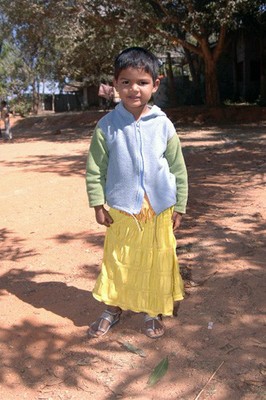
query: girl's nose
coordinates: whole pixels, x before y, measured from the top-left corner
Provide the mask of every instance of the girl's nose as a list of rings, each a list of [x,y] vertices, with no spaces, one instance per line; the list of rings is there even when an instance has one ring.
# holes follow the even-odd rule
[[[132,91],[137,91],[138,89],[138,85],[136,83],[132,83],[130,88],[131,88]]]

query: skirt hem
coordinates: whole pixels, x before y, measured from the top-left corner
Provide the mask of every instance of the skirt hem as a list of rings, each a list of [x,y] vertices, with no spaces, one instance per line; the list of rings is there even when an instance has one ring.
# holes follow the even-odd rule
[[[130,308],[124,305],[119,304],[119,303],[106,300],[103,300],[101,297],[94,293],[92,293],[93,297],[98,301],[108,306],[120,307],[123,311],[131,311],[135,313],[145,313],[152,317],[155,317],[159,315],[160,314],[164,316],[168,317],[173,315],[173,308],[172,310],[168,312],[164,312],[160,311],[156,312],[149,310],[143,310],[136,308],[130,307]],[[173,302],[176,301],[180,301],[184,300],[184,297],[173,298]]]

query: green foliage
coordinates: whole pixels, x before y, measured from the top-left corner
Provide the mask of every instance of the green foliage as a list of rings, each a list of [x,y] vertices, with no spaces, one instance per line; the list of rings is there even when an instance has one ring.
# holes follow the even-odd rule
[[[0,93],[2,97],[8,97],[14,95],[19,95],[25,91],[29,83],[29,76],[27,68],[18,50],[9,42],[5,40],[2,45],[2,50],[0,56],[0,74],[1,78],[0,87]]]
[[[204,66],[205,89],[206,103],[211,106],[220,104],[217,74],[217,65],[219,60],[230,40],[232,32],[236,29],[243,27],[244,21],[250,22],[252,18],[258,18],[260,15],[260,0],[222,0],[218,1],[202,0],[177,0],[173,1],[161,0],[148,0],[154,11],[155,16],[154,20],[155,30],[159,30],[161,34],[168,40],[168,45],[182,46],[187,54],[187,59],[190,64],[191,74],[193,78],[195,85],[199,82],[200,71],[195,69],[195,65],[189,57],[188,52],[194,54],[194,59],[199,58],[203,60]]]
[[[53,29],[55,22],[53,6],[52,1],[13,0],[9,1],[3,0],[0,4],[0,15],[4,16],[5,24],[8,28],[5,32],[5,40],[9,47],[9,52],[2,52],[1,56],[0,65],[5,72],[2,77],[2,82],[5,82],[5,90],[7,95],[12,97],[16,96],[20,97],[23,93],[31,87],[34,94],[38,92],[39,83],[44,80],[51,79],[55,76],[56,63],[56,59],[55,55],[57,47],[54,38]],[[39,95],[33,95],[34,103],[32,108],[37,109]]]
[[[14,114],[19,115],[23,117],[25,117],[29,115],[31,111],[32,105],[32,101],[29,95],[25,95],[21,97],[17,97],[10,101],[10,106]]]
[[[59,69],[62,76],[70,76],[78,80],[84,79],[88,81],[97,83],[103,79],[107,79],[112,77],[114,56],[124,48],[133,45],[144,45],[148,48],[152,41],[147,32],[145,19],[138,14],[141,6],[141,2],[137,1],[118,2],[92,0],[91,2],[81,1],[69,10],[71,18],[68,22],[66,18],[59,39],[63,46],[62,51],[62,57],[59,64]]]
[[[0,19],[1,35],[8,40],[17,59],[16,66],[11,68],[10,79],[26,83],[31,82],[34,91],[40,81],[47,80],[64,82],[65,78],[97,83],[102,80],[111,78],[114,56],[124,48],[133,45],[141,45],[163,53],[181,46],[187,51],[202,59],[205,66],[207,104],[213,104],[219,101],[219,96],[209,92],[218,90],[216,81],[208,82],[211,76],[216,76],[216,65],[230,38],[230,32],[262,16],[261,0],[221,0],[217,1],[203,0],[149,0],[145,1],[137,0],[56,0],[1,0],[0,5]],[[6,85],[8,81],[6,72],[8,68],[0,65],[0,71],[6,77],[0,85],[0,91],[7,90]],[[17,82],[13,88],[9,87],[8,90],[19,91]],[[7,56],[2,56],[1,62],[9,63]]]

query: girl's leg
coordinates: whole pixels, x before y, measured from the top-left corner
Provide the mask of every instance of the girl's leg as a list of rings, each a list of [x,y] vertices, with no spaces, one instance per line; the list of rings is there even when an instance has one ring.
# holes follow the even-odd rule
[[[90,336],[98,338],[106,334],[112,326],[119,322],[122,311],[120,307],[114,306],[107,306],[106,310],[102,313],[100,317],[92,324],[91,325],[88,332]]]
[[[178,316],[178,312],[180,304],[180,301],[175,301],[174,303],[173,312],[173,316],[176,317]]]

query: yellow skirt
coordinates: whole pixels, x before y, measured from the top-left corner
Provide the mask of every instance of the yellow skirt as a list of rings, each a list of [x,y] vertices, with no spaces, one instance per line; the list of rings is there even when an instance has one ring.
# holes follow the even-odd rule
[[[107,230],[104,246],[104,253],[101,272],[98,277],[92,294],[97,300],[109,305],[118,306],[122,309],[137,312],[144,312],[155,318],[159,313],[169,317],[173,312],[173,302],[183,300],[184,286],[179,271],[178,260],[176,254],[176,240],[173,233],[171,216],[174,209],[170,208],[159,215],[152,215],[147,219],[127,214],[111,208],[109,212],[115,222]]]

